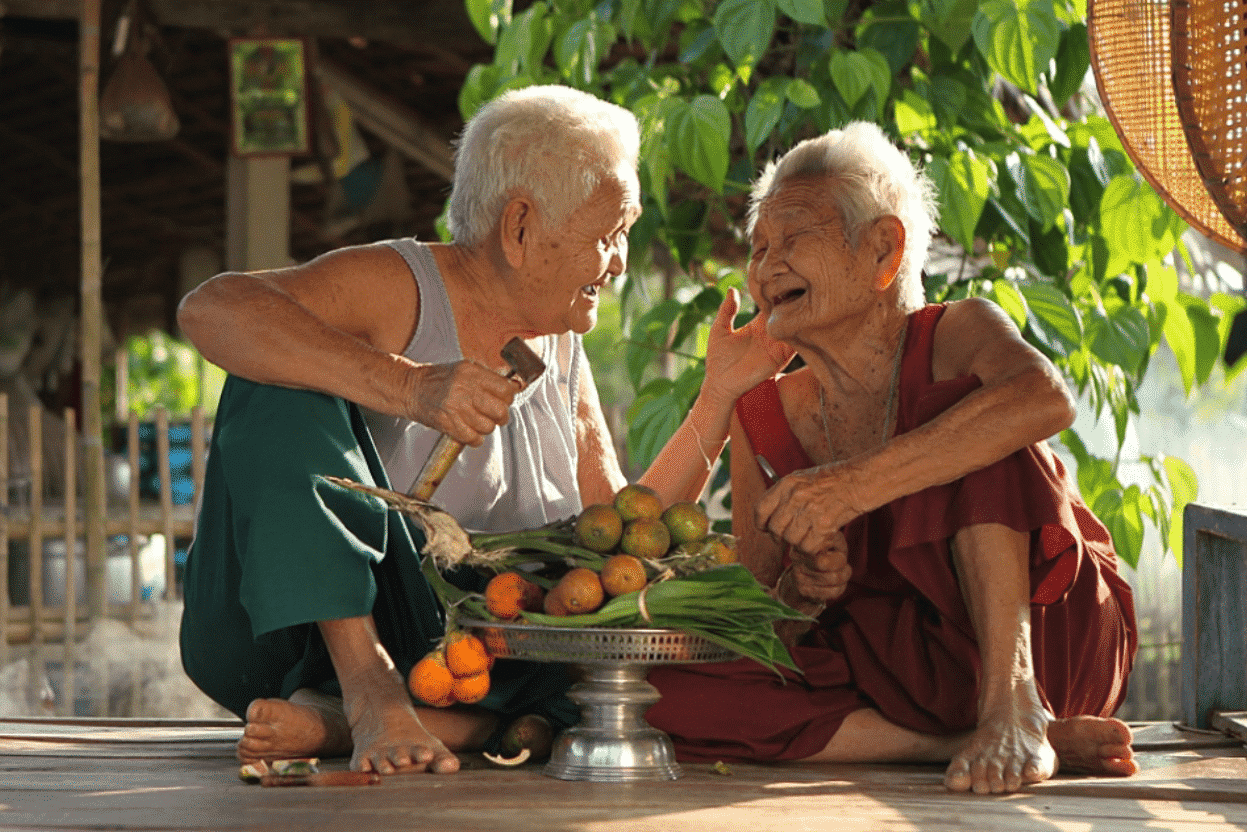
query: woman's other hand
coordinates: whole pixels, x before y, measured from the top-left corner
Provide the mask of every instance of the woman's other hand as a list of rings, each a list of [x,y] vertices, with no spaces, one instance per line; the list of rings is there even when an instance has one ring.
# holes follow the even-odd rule
[[[802,598],[825,603],[839,599],[844,593],[852,573],[848,558],[846,539],[840,531],[832,535],[829,547],[812,555],[796,548],[790,551],[791,566],[789,573],[797,593]]]
[[[800,551],[821,552],[834,548],[837,538],[844,539],[841,530],[856,517],[873,508],[864,501],[857,483],[854,466],[852,462],[831,464],[794,472],[782,478],[765,493],[757,503],[755,517],[756,527]]]

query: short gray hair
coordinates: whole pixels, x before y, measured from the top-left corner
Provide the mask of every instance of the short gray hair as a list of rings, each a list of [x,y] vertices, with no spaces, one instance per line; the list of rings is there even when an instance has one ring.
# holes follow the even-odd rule
[[[857,248],[862,230],[871,222],[885,215],[894,215],[900,220],[906,231],[905,249],[897,279],[902,302],[910,312],[924,302],[921,272],[938,219],[934,186],[888,138],[876,124],[857,121],[817,137],[802,141],[778,159],[768,163],[753,185],[747,219],[747,232],[752,235],[761,205],[788,180],[797,177],[828,177],[835,183],[827,190],[827,197],[840,213],[846,241],[852,248]]]
[[[599,184],[625,164],[636,170],[640,139],[638,123],[632,112],[582,91],[558,85],[541,85],[510,91],[481,107],[466,125],[457,144],[455,170],[447,221],[455,242],[469,246],[477,245],[496,224],[506,203],[518,190],[529,193],[548,220],[558,224],[584,203]]]

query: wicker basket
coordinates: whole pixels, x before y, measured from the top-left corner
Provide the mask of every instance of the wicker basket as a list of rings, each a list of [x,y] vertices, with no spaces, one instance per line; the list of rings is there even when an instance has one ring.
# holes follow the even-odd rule
[[[1201,233],[1236,251],[1247,253],[1247,200],[1244,191],[1246,89],[1244,16],[1247,0],[1174,0],[1174,11],[1162,0],[1091,0],[1088,10],[1089,36],[1093,70],[1100,98],[1126,150],[1145,179],[1179,215]]]
[[[1173,73],[1176,104],[1181,115],[1194,162],[1211,196],[1225,217],[1238,232],[1241,242],[1247,239],[1247,0],[1173,0]]]

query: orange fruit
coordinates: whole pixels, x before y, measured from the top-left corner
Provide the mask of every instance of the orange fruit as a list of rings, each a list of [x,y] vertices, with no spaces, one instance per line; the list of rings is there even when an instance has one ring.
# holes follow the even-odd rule
[[[641,518],[630,522],[626,525],[620,543],[620,547],[624,553],[643,559],[659,558],[665,555],[671,546],[671,536],[667,526],[658,518]]]
[[[613,550],[618,543],[623,530],[623,518],[613,505],[595,504],[585,508],[577,518],[574,533],[575,541],[584,548],[603,553]]]
[[[558,584],[545,595],[543,606],[543,610],[545,614],[553,616],[566,616],[572,614],[564,602],[564,592]]]
[[[619,513],[625,523],[642,518],[659,519],[663,511],[661,499],[653,489],[640,484],[630,484],[621,489],[614,497],[614,507]]]
[[[486,673],[491,665],[491,661],[483,643],[476,636],[460,631],[454,631],[447,635],[445,645],[446,664],[453,677],[466,677]]]
[[[452,686],[452,693],[455,700],[464,704],[471,704],[481,701],[488,694],[490,687],[490,679],[487,671],[482,673],[454,678]]]
[[[672,544],[678,545],[703,539],[709,531],[710,520],[702,506],[695,502],[687,501],[676,503],[666,509],[660,517],[669,530]]]
[[[597,610],[604,603],[605,593],[597,572],[585,567],[572,568],[556,585],[561,603],[571,615],[584,614]]]
[[[735,547],[735,537],[727,534],[710,534],[702,543],[704,552],[710,553],[718,564],[725,565],[737,563],[738,559]]]
[[[507,620],[515,618],[523,611],[537,611],[541,609],[544,593],[542,589],[516,572],[503,572],[493,577],[486,586],[485,593],[486,606],[490,613],[501,619]]]
[[[427,655],[415,664],[409,674],[407,687],[413,696],[427,704],[442,707],[453,703],[452,690],[454,678],[447,666],[445,658],[439,650]]]
[[[647,577],[644,565],[640,559],[628,554],[618,554],[606,560],[601,572],[601,582],[606,593],[612,597],[640,590],[647,582]]]

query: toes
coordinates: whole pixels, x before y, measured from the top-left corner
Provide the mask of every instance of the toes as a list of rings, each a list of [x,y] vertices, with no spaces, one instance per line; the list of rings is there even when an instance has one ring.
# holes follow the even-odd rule
[[[460,760],[452,754],[447,753],[436,757],[432,762],[431,769],[433,773],[444,774],[456,773],[460,767]]]
[[[945,786],[949,791],[964,792],[970,790],[972,783],[968,762],[963,758],[956,758],[950,763],[945,775]]]

